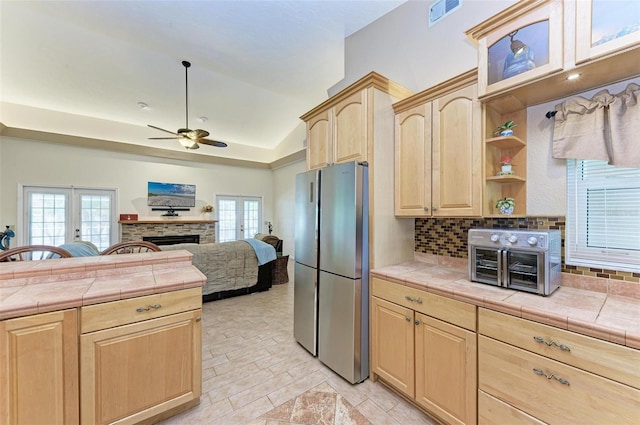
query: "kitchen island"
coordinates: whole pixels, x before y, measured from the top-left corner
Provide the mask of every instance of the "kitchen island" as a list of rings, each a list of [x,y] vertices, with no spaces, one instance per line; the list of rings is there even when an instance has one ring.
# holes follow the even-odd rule
[[[626,292],[606,282],[599,287],[613,290],[609,293],[583,289],[573,276],[566,277],[568,286],[562,286],[548,298],[468,281],[467,259],[421,255],[420,260],[373,270],[371,274],[371,378],[382,382],[434,417],[446,423],[624,423],[640,423],[640,298],[617,295],[615,291],[630,295],[640,294],[633,282],[624,287]]]
[[[205,276],[191,264],[191,254],[186,251],[161,252],[74,258],[0,264],[0,368],[0,422],[9,424],[32,423],[66,424],[83,423],[144,423],[170,416],[197,404],[201,393],[201,294]]]

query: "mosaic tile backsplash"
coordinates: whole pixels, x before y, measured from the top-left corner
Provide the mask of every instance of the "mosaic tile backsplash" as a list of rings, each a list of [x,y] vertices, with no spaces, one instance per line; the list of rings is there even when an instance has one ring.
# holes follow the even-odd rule
[[[501,218],[419,218],[415,220],[415,251],[418,252],[451,257],[468,258],[467,233],[470,228],[503,228],[526,229],[557,229],[561,231],[563,252],[562,271],[566,273],[634,282],[640,282],[640,273],[635,273],[605,269],[565,265],[564,260],[565,217],[543,217]]]

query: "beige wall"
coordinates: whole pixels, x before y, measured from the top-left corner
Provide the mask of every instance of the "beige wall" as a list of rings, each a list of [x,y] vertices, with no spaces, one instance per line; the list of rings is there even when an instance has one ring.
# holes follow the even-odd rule
[[[464,0],[460,8],[431,27],[428,26],[428,12],[433,0],[425,1],[410,0],[359,31],[346,38],[345,43],[345,78],[328,90],[331,96],[371,71],[375,71],[415,92],[423,90],[477,66],[477,47],[464,35],[465,31],[514,3],[516,0]]]
[[[273,233],[284,240],[283,254],[295,257],[294,246],[295,210],[295,178],[296,174],[306,171],[306,162],[302,160],[295,163],[273,170],[273,207],[275,215],[272,221],[274,227]]]
[[[141,217],[159,217],[163,212],[153,212],[147,205],[147,182],[152,181],[196,184],[197,207],[188,212],[180,212],[183,217],[200,217],[199,207],[207,203],[214,204],[216,194],[258,196],[263,197],[264,218],[274,221],[274,190],[272,170],[186,162],[83,148],[2,137],[0,143],[0,194],[0,224],[18,224],[17,209],[18,185],[68,185],[118,189],[118,212],[123,213],[137,213]]]

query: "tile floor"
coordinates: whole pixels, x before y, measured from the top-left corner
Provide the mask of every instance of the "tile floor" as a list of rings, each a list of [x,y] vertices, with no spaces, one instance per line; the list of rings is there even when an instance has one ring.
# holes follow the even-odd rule
[[[357,385],[352,385],[334,373],[296,343],[293,337],[293,272],[291,261],[289,267],[290,283],[272,287],[269,291],[203,304],[203,389],[200,405],[186,412],[164,421],[164,425],[206,424],[232,425],[407,425],[434,425],[428,417],[378,383],[369,380]]]

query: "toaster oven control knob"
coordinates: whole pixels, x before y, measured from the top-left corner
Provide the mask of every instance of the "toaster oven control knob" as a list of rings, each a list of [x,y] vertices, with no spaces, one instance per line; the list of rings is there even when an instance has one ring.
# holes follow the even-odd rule
[[[499,239],[499,235],[497,234],[493,234],[490,236],[490,240],[493,242],[497,242]]]
[[[536,237],[532,236],[527,239],[528,244],[532,246],[536,246],[536,245],[538,241]]]
[[[516,235],[512,235],[508,237],[508,241],[511,243],[516,243],[518,239]]]

